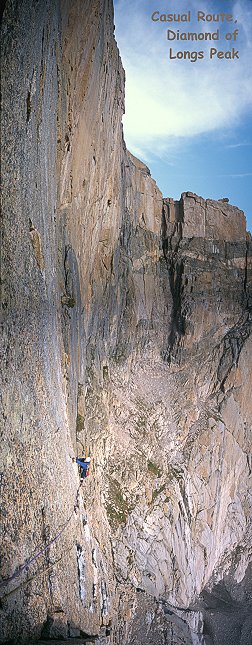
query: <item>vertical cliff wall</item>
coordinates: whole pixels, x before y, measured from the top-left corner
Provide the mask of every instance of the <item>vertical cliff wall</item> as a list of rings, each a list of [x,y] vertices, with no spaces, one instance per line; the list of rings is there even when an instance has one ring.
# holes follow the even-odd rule
[[[4,216],[2,256],[4,372],[3,421],[6,428],[2,463],[3,523],[3,546],[2,577],[8,581],[4,586],[3,639],[38,637],[50,614],[50,620],[62,623],[62,635],[81,625],[86,632],[97,633],[106,607],[107,549],[111,568],[111,553],[105,523],[106,549],[96,557],[98,535],[87,520],[79,484],[78,470],[71,458],[83,449],[76,441],[76,432],[82,425],[83,408],[92,362],[100,379],[108,336],[109,300],[114,291],[113,278],[113,250],[118,240],[122,216],[124,150],[121,123],[124,95],[124,76],[113,34],[112,2],[6,2],[2,28],[3,143],[2,156],[2,177],[4,185]],[[94,515],[96,510],[99,482],[94,469],[98,467],[95,458],[93,475],[84,492],[94,503]],[[95,425],[98,437],[104,422],[102,417]],[[28,568],[18,568],[32,559]],[[85,449],[91,449],[91,437]],[[97,577],[97,591],[92,591]]]
[[[224,201],[216,202],[185,192],[179,202],[163,198],[147,168],[124,149],[121,121],[124,105],[124,75],[113,33],[113,9],[111,0],[38,2],[6,0],[2,26],[2,170],[3,192],[2,264],[2,410],[3,442],[1,480],[3,509],[1,576],[1,643],[26,643],[39,639],[91,636],[102,644],[192,643],[249,645],[251,597],[249,567],[251,501],[249,495],[251,410],[251,241],[242,212]],[[74,456],[84,452],[92,456],[92,474],[81,486]]]

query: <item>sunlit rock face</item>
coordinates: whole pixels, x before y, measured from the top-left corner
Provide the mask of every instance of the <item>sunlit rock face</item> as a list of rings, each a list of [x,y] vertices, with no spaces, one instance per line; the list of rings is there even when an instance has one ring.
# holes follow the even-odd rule
[[[3,353],[2,424],[4,428],[1,473],[3,504],[1,586],[1,643],[28,643],[32,640],[92,636],[95,643],[121,645],[161,644],[249,645],[251,636],[250,499],[251,456],[251,237],[246,232],[244,213],[224,200],[205,200],[191,193],[183,193],[180,201],[164,199],[145,165],[125,150],[121,122],[124,105],[124,75],[113,33],[113,9],[110,0],[13,3],[7,0],[3,16],[2,34],[3,136],[2,151],[3,205],[3,332],[1,338]],[[79,488],[79,470],[72,457],[85,453],[92,456],[91,474]]]
[[[180,607],[189,610],[178,615],[191,627],[191,635],[175,642],[249,643],[250,636],[237,637],[241,625],[247,621],[251,599],[245,583],[238,602],[238,588],[245,575],[249,560],[249,495],[251,407],[249,391],[251,386],[251,325],[249,313],[249,280],[252,272],[248,257],[251,242],[246,238],[243,215],[237,208],[184,193],[179,203],[164,199],[162,219],[162,253],[150,263],[150,240],[143,249],[137,236],[147,237],[144,230],[135,232],[132,250],[134,311],[141,312],[141,320],[130,321],[135,324],[135,346],[128,356],[111,369],[113,396],[117,393],[111,424],[115,446],[119,426],[124,431],[116,449],[115,471],[118,467],[123,441],[126,457],[121,491],[127,500],[128,514],[124,529],[120,528],[115,546],[115,559],[123,579],[138,588],[140,608],[144,591],[162,601],[168,612]],[[215,211],[217,231],[223,210],[226,215],[226,231],[215,237],[214,229],[197,236],[191,233],[188,214],[192,209],[199,220],[201,212]],[[227,613],[245,611],[233,634],[227,619],[224,632],[219,637],[218,624],[226,601]],[[210,620],[204,618],[211,607],[211,591],[220,579],[228,599],[215,597],[217,615]],[[158,607],[150,625],[161,621]],[[157,642],[171,642],[171,633],[167,626],[167,636]],[[207,588],[206,600],[201,600],[200,593]],[[133,633],[129,642],[134,642],[135,617],[133,620]],[[236,243],[233,230],[239,228]],[[152,242],[158,249],[158,243],[152,235]],[[153,633],[148,642],[155,642]],[[162,630],[169,620],[168,613]]]

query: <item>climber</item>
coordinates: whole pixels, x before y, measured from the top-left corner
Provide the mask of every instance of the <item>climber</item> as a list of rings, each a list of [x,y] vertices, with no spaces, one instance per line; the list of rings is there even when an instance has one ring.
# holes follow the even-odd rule
[[[81,470],[81,478],[82,480],[86,478],[90,473],[90,467],[91,457],[81,458],[76,457],[75,462],[80,466]]]

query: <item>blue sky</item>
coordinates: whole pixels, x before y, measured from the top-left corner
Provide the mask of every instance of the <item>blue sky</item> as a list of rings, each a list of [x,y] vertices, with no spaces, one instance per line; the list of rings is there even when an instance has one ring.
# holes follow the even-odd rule
[[[124,130],[127,146],[131,152],[147,163],[155,180],[165,196],[179,198],[181,192],[189,190],[207,198],[217,199],[226,197],[245,212],[249,230],[252,230],[252,201],[251,197],[252,169],[252,0],[186,0],[115,0],[115,14],[116,36],[126,74],[126,113],[124,117]],[[187,32],[219,32],[219,40],[190,42],[178,39],[167,41],[167,29],[179,34]],[[170,13],[174,14],[191,12],[191,22],[178,22],[152,21],[151,16],[155,10],[155,17]],[[196,61],[169,59],[170,47],[174,56],[179,51],[203,51],[205,57]],[[214,47],[219,51],[239,51],[239,59],[209,59],[209,47]],[[233,19],[229,21],[198,20],[198,11],[202,11],[205,15],[223,13],[232,15]],[[232,38],[228,41],[225,34],[232,34]],[[239,32],[234,36],[235,28]]]

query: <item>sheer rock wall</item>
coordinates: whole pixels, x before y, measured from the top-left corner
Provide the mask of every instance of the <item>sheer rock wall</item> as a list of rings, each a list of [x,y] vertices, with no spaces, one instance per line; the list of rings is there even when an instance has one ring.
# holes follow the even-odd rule
[[[111,0],[38,2],[8,0],[5,5],[2,29],[3,143],[2,148],[3,208],[2,260],[3,352],[2,424],[4,429],[1,474],[3,507],[1,585],[1,642],[25,643],[40,638],[94,635],[101,644],[195,643],[249,645],[251,596],[249,570],[251,500],[249,496],[251,409],[251,237],[246,233],[244,213],[224,201],[206,200],[186,192],[178,202],[163,198],[145,165],[125,150],[121,122],[124,105],[124,74],[113,34],[113,10]],[[71,459],[84,451],[92,456],[92,474],[79,489],[78,467]]]

